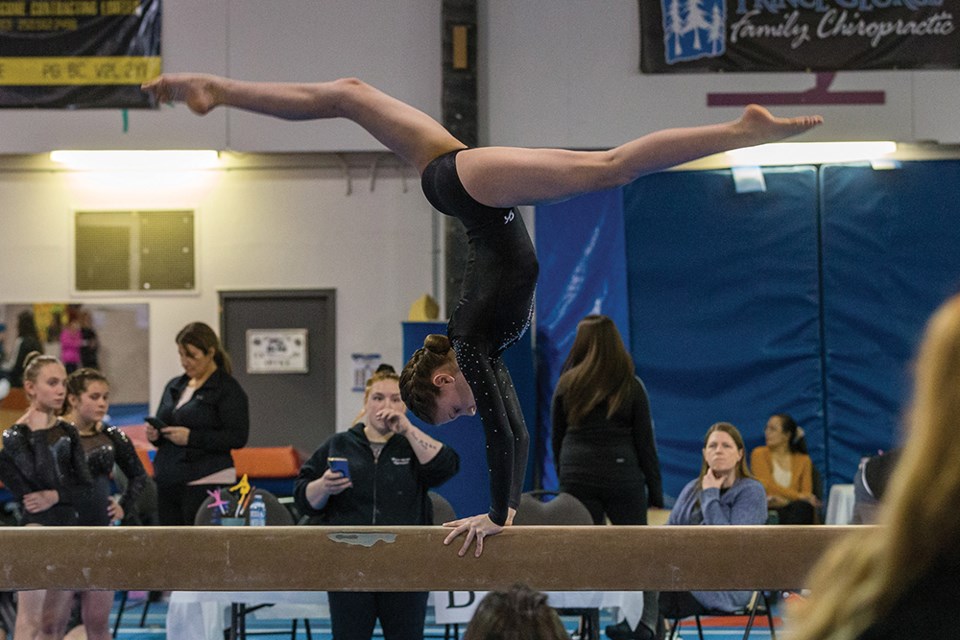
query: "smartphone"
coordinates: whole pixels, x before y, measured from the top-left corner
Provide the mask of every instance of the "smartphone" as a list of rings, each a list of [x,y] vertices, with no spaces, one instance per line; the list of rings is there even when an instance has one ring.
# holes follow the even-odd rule
[[[145,422],[154,428],[160,433],[160,437],[163,437],[162,429],[169,426],[161,420],[155,417],[148,416],[144,418]]]
[[[341,457],[328,457],[328,465],[331,470],[335,472],[340,472],[344,478],[350,478],[348,459]]]

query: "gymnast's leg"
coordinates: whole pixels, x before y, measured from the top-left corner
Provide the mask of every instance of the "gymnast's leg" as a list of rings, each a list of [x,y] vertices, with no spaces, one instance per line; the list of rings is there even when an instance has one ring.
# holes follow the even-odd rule
[[[184,102],[193,112],[203,115],[217,106],[227,106],[290,120],[345,118],[358,124],[388,148],[421,172],[430,161],[441,154],[466,147],[429,115],[357,79],[348,78],[318,83],[282,83],[241,81],[205,74],[164,74],[141,87],[161,102]]]
[[[805,131],[823,122],[821,117],[775,118],[763,107],[749,105],[739,119],[725,123],[656,131],[610,150],[585,152],[556,149],[528,149],[512,147],[491,147],[466,150],[457,157],[457,171],[467,192],[481,204],[500,208],[563,199],[582,193],[621,186],[643,175],[718,152],[776,141]],[[165,74],[143,85],[143,89],[161,101],[185,102],[194,112],[202,115],[221,105],[291,120],[345,118],[355,122],[420,172],[438,155],[466,147],[439,123],[425,113],[353,78],[317,83],[248,82],[201,74]]]
[[[465,189],[475,200],[492,207],[504,207],[560,200],[580,194],[624,185],[646,174],[661,170],[714,153],[771,142],[802,133],[821,123],[822,117],[776,118],[759,105],[749,105],[739,119],[725,123],[656,131],[607,151],[576,151],[557,149],[529,149],[510,147],[488,147],[468,150],[457,155],[457,170]]]

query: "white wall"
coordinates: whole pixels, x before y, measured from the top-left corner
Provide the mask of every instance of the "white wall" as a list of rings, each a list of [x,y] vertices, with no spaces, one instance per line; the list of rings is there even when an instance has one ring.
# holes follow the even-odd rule
[[[814,75],[805,73],[641,75],[639,71],[639,10],[637,0],[608,0],[589,2],[578,0],[495,0],[482,3],[481,30],[484,38],[486,127],[490,143],[526,146],[564,146],[584,148],[614,146],[643,133],[662,128],[728,120],[739,114],[739,108],[708,108],[706,97],[710,92],[742,92],[805,91],[814,85]],[[879,72],[839,73],[831,89],[838,91],[885,91],[887,104],[880,106],[781,107],[774,110],[779,114],[823,113],[827,121],[804,140],[875,140],[960,142],[960,125],[953,113],[960,96],[960,72]]]
[[[399,325],[411,301],[431,289],[431,214],[412,173],[407,194],[396,175],[383,174],[371,194],[366,178],[358,178],[350,197],[336,172],[297,170],[220,173],[200,186],[122,188],[120,181],[94,188],[66,174],[9,171],[0,166],[0,291],[7,302],[70,299],[70,207],[75,206],[198,206],[200,215],[200,295],[135,297],[151,304],[151,402],[155,405],[164,382],[179,371],[172,337],[187,320],[217,321],[217,290],[259,288],[337,288],[338,368],[337,414],[341,422],[354,413],[358,400],[349,390],[349,353],[376,350],[398,363],[401,351]],[[646,76],[639,74],[639,23],[637,0],[480,0],[481,115],[483,139],[492,144],[543,145],[588,148],[610,146],[653,129],[734,118],[738,110],[705,107],[708,91],[801,91],[813,85],[813,75],[785,74]],[[320,80],[355,74],[439,118],[440,110],[440,0],[203,0],[164,0],[163,58],[165,71],[198,70],[257,80]],[[221,109],[201,119],[181,107],[131,112],[125,133],[120,111],[0,111],[0,154],[40,153],[57,148],[209,148],[248,151],[370,151],[382,147],[350,123],[290,123]],[[815,107],[828,121],[807,139],[872,139],[960,141],[960,126],[953,114],[960,97],[960,71],[840,73],[834,89],[885,90],[888,103],[877,107]],[[807,112],[809,108],[778,108],[784,114]]]
[[[351,391],[351,352],[380,352],[386,362],[401,363],[401,326],[412,300],[431,291],[432,210],[424,200],[412,170],[406,176],[407,193],[396,168],[381,168],[371,193],[369,173],[354,168],[353,194],[347,195],[346,182],[339,172],[313,169],[299,170],[229,171],[203,174],[193,187],[170,188],[154,175],[150,184],[115,188],[91,187],[89,181],[98,176],[42,172],[16,173],[0,170],[0,202],[4,250],[0,252],[0,288],[5,302],[76,300],[92,305],[98,302],[147,302],[150,306],[150,372],[151,406],[156,406],[165,381],[181,372],[173,337],[188,321],[201,320],[218,327],[217,303],[219,290],[251,289],[332,288],[337,291],[337,416],[343,420],[356,413],[361,399]],[[136,296],[117,298],[71,296],[71,208],[97,208],[147,207],[197,207],[200,294]]]

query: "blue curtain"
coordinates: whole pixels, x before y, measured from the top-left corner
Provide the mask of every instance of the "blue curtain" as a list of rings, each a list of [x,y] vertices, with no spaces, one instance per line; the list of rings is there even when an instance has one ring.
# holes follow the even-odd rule
[[[595,309],[594,301],[627,300],[630,350],[649,391],[666,493],[674,496],[699,470],[703,434],[712,422],[726,420],[740,427],[749,449],[761,443],[766,417],[775,412],[790,412],[804,428],[813,461],[829,484],[851,482],[859,458],[896,444],[910,388],[909,367],[924,325],[932,310],[960,286],[960,161],[908,162],[886,171],[863,164],[763,168],[765,190],[738,194],[731,171],[667,172],[644,177],[623,189],[537,209],[537,247],[543,269],[538,300],[539,405],[542,417],[579,318]],[[612,287],[622,268],[627,276],[625,297]]]

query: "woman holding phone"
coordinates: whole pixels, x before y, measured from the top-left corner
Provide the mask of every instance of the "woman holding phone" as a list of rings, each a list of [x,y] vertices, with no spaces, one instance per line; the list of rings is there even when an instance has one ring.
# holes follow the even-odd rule
[[[358,422],[346,432],[337,433],[325,442],[301,468],[294,489],[295,502],[302,512],[311,516],[311,525],[432,525],[432,508],[428,490],[445,482],[459,471],[459,458],[453,450],[432,438],[413,425],[406,416],[406,407],[400,397],[399,378],[392,369],[377,371],[366,383],[363,412]],[[329,602],[333,636],[339,640],[369,640],[379,617],[385,640],[414,640],[422,638],[428,593],[329,592]]]
[[[154,464],[160,524],[166,526],[191,525],[210,488],[233,485],[238,480],[230,450],[245,447],[249,431],[249,411],[247,395],[231,373],[231,362],[213,329],[200,321],[187,324],[178,334],[176,340],[183,374],[170,381],[165,387],[155,419],[147,423],[147,437],[157,448]]]

